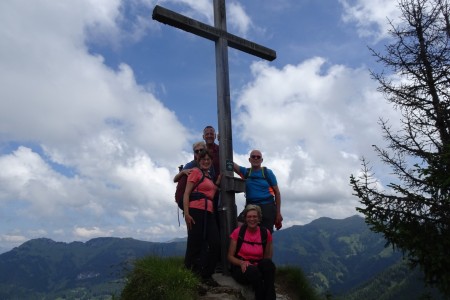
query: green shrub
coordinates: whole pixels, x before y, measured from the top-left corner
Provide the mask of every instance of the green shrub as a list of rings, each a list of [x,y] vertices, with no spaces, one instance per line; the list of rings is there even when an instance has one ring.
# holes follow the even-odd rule
[[[318,296],[315,290],[311,287],[310,283],[306,277],[303,273],[301,269],[294,267],[289,267],[286,266],[282,267],[277,267],[276,280],[277,285],[282,289],[284,293],[288,294],[292,299],[313,300],[321,300],[322,298]]]
[[[197,299],[197,288],[200,280],[191,272],[183,267],[182,258],[159,258],[150,256],[135,261],[133,270],[126,276],[127,282],[121,294],[121,300],[129,300],[152,299],[156,300]]]

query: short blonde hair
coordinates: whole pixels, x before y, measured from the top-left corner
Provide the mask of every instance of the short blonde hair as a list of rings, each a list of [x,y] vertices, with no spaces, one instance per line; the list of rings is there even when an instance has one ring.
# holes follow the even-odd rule
[[[195,148],[199,146],[202,146],[204,150],[205,148],[206,150],[206,143],[203,141],[198,141],[200,142],[195,142],[192,147],[192,150],[195,151]]]
[[[259,205],[250,204],[246,206],[244,214],[244,218],[245,218],[247,217],[247,213],[252,210],[256,211],[260,222],[262,219],[262,211]]]

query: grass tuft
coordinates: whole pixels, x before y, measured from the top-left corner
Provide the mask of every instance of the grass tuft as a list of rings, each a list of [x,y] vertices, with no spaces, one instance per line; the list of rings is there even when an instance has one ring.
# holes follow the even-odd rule
[[[197,290],[199,283],[199,279],[191,272],[183,267],[183,259],[179,257],[173,258],[161,258],[149,256],[135,261],[133,270],[126,277],[127,281],[120,298],[122,300],[130,300],[149,299],[160,300],[197,299]]]
[[[182,258],[178,257],[163,258],[151,256],[136,260],[133,265],[133,268],[126,277],[126,284],[120,296],[120,300],[139,300],[143,299],[162,300],[191,300],[198,299],[199,285],[199,278],[193,274],[190,270],[185,269]],[[320,300],[322,299],[310,285],[309,281],[300,268],[285,266],[283,267],[277,267],[276,279],[276,283],[280,292],[291,299],[314,300]]]
[[[322,299],[311,286],[310,283],[300,268],[292,267],[284,266],[286,267],[277,267],[276,282],[283,294],[289,295],[290,299],[315,300],[320,300]]]

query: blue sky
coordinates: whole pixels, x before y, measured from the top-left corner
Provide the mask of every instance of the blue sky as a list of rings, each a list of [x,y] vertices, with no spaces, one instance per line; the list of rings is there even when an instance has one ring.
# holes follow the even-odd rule
[[[151,13],[156,4],[213,25],[213,0],[49,1],[4,0],[0,4],[0,203],[0,251],[6,251],[32,238],[46,237],[59,241],[83,241],[100,236],[129,237],[152,241],[163,241],[186,236],[186,226],[178,227],[176,206],[173,199],[175,185],[172,181],[178,166],[191,160],[191,144],[201,139],[201,132],[205,125],[217,126],[214,42],[152,20]],[[319,217],[344,218],[355,214],[358,202],[349,185],[349,174],[358,174],[362,155],[372,162],[382,185],[388,182],[386,171],[374,155],[371,145],[385,145],[377,122],[380,117],[388,118],[395,127],[399,116],[377,91],[377,84],[370,77],[369,69],[382,70],[366,47],[381,49],[388,41],[387,18],[395,19],[398,14],[395,1],[387,0],[249,0],[245,1],[226,1],[228,31],[277,51],[277,60],[269,62],[229,48],[229,62],[234,160],[246,165],[249,151],[256,148],[263,152],[264,164],[275,171],[281,192],[284,227],[307,223]],[[243,194],[236,197],[239,211],[243,205]]]

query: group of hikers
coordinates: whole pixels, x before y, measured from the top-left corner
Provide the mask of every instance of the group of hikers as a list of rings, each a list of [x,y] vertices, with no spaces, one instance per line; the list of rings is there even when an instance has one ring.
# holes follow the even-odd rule
[[[281,214],[281,198],[276,178],[272,170],[262,166],[263,158],[261,151],[257,150],[252,150],[249,157],[250,169],[233,163],[234,172],[244,179],[246,188],[245,192],[246,204],[244,209],[238,216],[238,227],[231,232],[227,258],[231,267],[230,272],[232,277],[238,282],[244,284],[251,284],[255,292],[255,299],[276,299],[274,283],[275,279],[275,266],[272,260],[272,235],[274,227],[281,229],[283,218]],[[200,276],[203,282],[209,285],[217,285],[212,276],[220,259],[220,240],[218,211],[219,189],[221,179],[219,155],[219,146],[215,143],[216,137],[215,129],[211,126],[206,126],[203,131],[203,141],[193,144],[194,160],[186,164],[174,178],[174,182],[178,182],[183,176],[187,177],[186,185],[180,206],[183,210],[188,233],[186,253],[184,263],[186,267]]]

